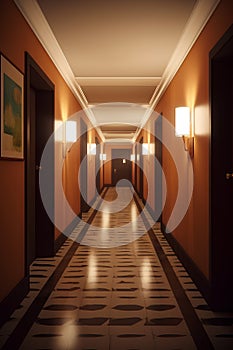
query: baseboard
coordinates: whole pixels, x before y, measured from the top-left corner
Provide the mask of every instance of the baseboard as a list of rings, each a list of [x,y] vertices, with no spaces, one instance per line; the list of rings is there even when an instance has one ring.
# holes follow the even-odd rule
[[[13,290],[9,293],[7,297],[0,302],[0,327],[6,322],[17,307],[18,307],[29,291],[29,276],[27,276],[20,281]]]
[[[164,235],[164,236],[176,254],[177,256],[188,272],[190,276],[208,303],[209,304],[211,300],[211,290],[210,283],[208,280],[185,251],[184,249],[171,233],[167,233],[166,231],[166,227],[162,221],[161,224],[161,230]]]

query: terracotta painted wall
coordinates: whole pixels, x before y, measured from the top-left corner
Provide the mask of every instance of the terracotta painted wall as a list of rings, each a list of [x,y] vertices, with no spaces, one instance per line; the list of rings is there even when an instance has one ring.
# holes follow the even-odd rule
[[[174,125],[174,110],[176,106],[186,105],[192,107],[194,112],[195,136],[194,157],[192,161],[189,160],[185,151],[179,153],[180,166],[186,170],[188,184],[190,178],[193,166],[194,178],[194,186],[192,200],[185,216],[177,228],[172,232],[174,236],[194,262],[208,279],[209,273],[209,164],[210,122],[209,97],[209,52],[233,22],[233,5],[232,1],[226,0],[222,0],[211,17],[201,34],[167,89],[155,109],[158,113],[162,112],[165,118]],[[165,147],[163,147],[163,167],[166,177],[168,194],[166,200],[166,205],[163,214],[163,221],[166,226],[172,213],[177,196],[178,186],[178,175],[173,159]],[[152,131],[151,119],[147,125],[148,129]],[[176,148],[176,141],[171,140],[171,145],[174,141],[174,151]],[[169,137],[164,131],[163,138]]]
[[[0,206],[0,234],[1,238],[0,253],[0,280],[5,282],[1,283],[0,294],[0,302],[10,292],[25,275],[24,267],[25,263],[24,258],[25,254],[24,249],[24,182],[24,161],[12,161],[0,160],[0,191],[1,195]],[[25,51],[29,53],[41,68],[55,85],[55,119],[58,121],[64,121],[69,118],[72,114],[80,110],[80,106],[49,57],[28,25],[12,0],[4,0],[0,2],[0,50],[20,71],[24,73],[24,67],[25,63],[24,59]],[[64,165],[64,170],[65,175],[63,184],[69,203],[77,214],[80,210],[79,196],[79,190],[76,183],[76,177],[79,165],[79,144],[77,143],[68,155]],[[55,152],[57,157],[62,157],[62,144],[56,144]],[[57,229],[54,236],[57,237],[60,233]],[[8,25],[12,23],[15,25]]]

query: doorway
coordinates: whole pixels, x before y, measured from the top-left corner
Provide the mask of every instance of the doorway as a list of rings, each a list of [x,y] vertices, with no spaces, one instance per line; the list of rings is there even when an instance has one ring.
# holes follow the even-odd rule
[[[113,149],[112,152],[112,185],[115,187],[119,180],[125,179],[131,182],[132,184],[132,164],[130,160],[131,150],[129,149]]]
[[[233,25],[231,27],[213,49],[210,53],[210,80],[211,112],[211,154],[210,177],[210,272],[211,294],[211,306],[216,310],[233,310],[233,280],[232,257],[233,238],[232,231],[232,222],[233,174],[233,106],[232,102],[233,98]]]
[[[139,142],[139,194],[140,198],[144,201],[144,197],[143,192],[144,188],[143,185],[143,178],[144,174],[143,169],[143,154],[142,150],[143,144],[143,138],[141,138]]]
[[[100,146],[98,138],[96,136],[95,140],[96,146],[96,154],[95,161],[96,177],[96,195],[100,194],[101,190],[100,185]]]
[[[160,114],[155,121],[155,126],[154,124],[155,132],[155,157],[157,160],[154,165],[155,169],[155,218],[159,218],[156,220],[161,223],[162,223],[162,200],[163,202],[162,193],[162,113],[160,113]]]
[[[39,171],[44,169],[40,169],[40,161],[45,146],[48,140],[53,133],[54,129],[54,85],[36,63],[29,54],[26,53],[25,100],[25,121],[26,127],[25,148],[26,152],[25,171],[25,196],[26,248],[26,264],[27,269],[36,257],[46,257],[54,255],[54,227],[45,210],[41,198],[39,184]],[[50,191],[49,206],[54,210],[54,187]],[[51,165],[50,174],[54,177],[54,150],[51,156]]]
[[[83,119],[81,119],[80,122],[81,135],[80,140],[80,162],[81,166],[80,173],[80,208],[81,214],[88,211],[89,210],[89,206],[87,202],[87,126]]]

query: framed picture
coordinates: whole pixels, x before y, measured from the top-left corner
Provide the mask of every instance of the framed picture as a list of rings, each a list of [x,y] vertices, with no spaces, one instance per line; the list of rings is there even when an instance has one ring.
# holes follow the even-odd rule
[[[1,152],[0,156],[6,158],[19,159],[23,159],[24,155],[24,148],[23,150],[24,142],[24,107],[23,105],[24,99],[23,82],[24,78],[22,73],[16,68],[1,54],[1,131],[0,136],[1,142]]]

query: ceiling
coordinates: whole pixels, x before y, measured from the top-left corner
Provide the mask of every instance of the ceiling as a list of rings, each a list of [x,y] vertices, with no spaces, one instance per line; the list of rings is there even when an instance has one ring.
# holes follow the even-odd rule
[[[70,87],[87,113],[89,118],[99,131],[102,136],[103,140],[122,139],[132,141],[149,116],[148,111],[153,109],[167,86],[186,56],[219,1],[215,0],[130,0],[48,0],[14,0]]]

